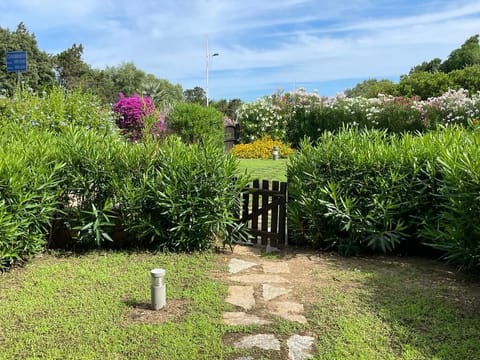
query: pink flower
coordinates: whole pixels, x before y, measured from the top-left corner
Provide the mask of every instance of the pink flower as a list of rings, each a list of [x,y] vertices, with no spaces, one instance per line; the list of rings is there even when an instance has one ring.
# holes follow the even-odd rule
[[[119,93],[120,98],[114,106],[113,110],[116,115],[116,123],[131,140],[137,140],[142,136],[145,125],[145,118],[152,115],[158,117],[158,121],[154,126],[155,128],[154,133],[159,135],[163,130],[163,126],[164,122],[163,115],[158,112],[151,98],[147,96],[142,97],[137,94],[134,94],[130,97],[125,97],[124,93]]]

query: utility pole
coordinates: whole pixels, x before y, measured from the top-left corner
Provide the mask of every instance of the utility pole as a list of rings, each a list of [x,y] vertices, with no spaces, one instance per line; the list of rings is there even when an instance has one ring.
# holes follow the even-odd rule
[[[209,102],[209,59],[210,57],[219,56],[219,53],[216,53],[210,54],[209,49],[209,43],[208,34],[206,37],[206,104],[208,108]]]

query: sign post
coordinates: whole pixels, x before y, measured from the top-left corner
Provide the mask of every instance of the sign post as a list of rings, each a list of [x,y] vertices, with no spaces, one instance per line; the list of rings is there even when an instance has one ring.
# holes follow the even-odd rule
[[[21,72],[27,71],[27,51],[7,51],[6,54],[6,58],[7,72],[17,72],[17,79],[19,91],[21,86]]]

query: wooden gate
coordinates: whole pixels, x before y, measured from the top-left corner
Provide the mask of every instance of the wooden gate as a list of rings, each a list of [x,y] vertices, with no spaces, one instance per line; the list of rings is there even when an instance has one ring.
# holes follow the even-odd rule
[[[229,152],[238,141],[239,136],[240,132],[238,124],[229,124],[224,126],[224,144],[225,152]]]
[[[287,186],[287,182],[272,181],[271,183],[267,180],[254,180],[252,185],[247,186],[244,190],[243,195],[242,213],[240,221],[246,224],[248,231],[251,236],[250,241],[255,244],[280,248],[285,247],[287,243],[286,238],[286,216]]]

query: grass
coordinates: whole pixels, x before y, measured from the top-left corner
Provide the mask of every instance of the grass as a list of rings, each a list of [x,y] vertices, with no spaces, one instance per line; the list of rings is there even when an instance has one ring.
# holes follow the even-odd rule
[[[247,171],[250,175],[251,179],[260,179],[271,180],[286,181],[286,171],[287,159],[270,160],[254,159],[239,159],[240,169],[242,171]]]
[[[399,260],[383,259],[342,259],[331,266],[333,280],[321,287],[318,291],[322,300],[313,305],[311,321],[316,333],[324,333],[319,339],[318,347],[320,349],[319,359],[476,359],[480,350],[480,340],[477,335],[480,331],[480,288],[478,280],[472,281],[450,271],[440,265],[433,266],[429,261],[414,259]]]
[[[207,359],[221,358],[229,353],[222,345],[223,329],[218,323],[219,315],[226,306],[223,301],[226,291],[224,285],[204,275],[215,272],[215,263],[208,254],[183,255],[116,253],[94,252],[83,256],[48,256],[32,261],[23,269],[15,269],[8,273],[0,275],[0,359],[25,359],[29,358],[64,359]],[[177,309],[177,316],[160,324],[150,321],[139,323],[134,320],[143,313],[150,298],[149,269],[162,266],[166,271],[168,304],[183,303],[184,314]]]
[[[222,313],[233,309],[224,302],[227,287],[221,277],[226,275],[227,258],[221,254],[179,254],[112,252],[93,252],[83,255],[47,255],[34,259],[25,266],[0,275],[0,359],[34,358],[95,359],[234,359],[238,353],[224,344],[224,337],[237,330],[221,325]],[[469,279],[429,260],[386,258],[342,258],[331,255],[319,255],[319,261],[312,264],[298,289],[305,288],[301,302],[305,304],[308,323],[300,326],[284,320],[262,327],[249,327],[248,332],[274,333],[282,339],[296,333],[313,335],[316,340],[316,359],[476,359],[480,350],[480,284],[478,279]],[[154,318],[142,319],[149,299],[149,269],[162,266],[167,272],[167,311],[172,317],[158,321]],[[263,257],[263,261],[279,261]]]

